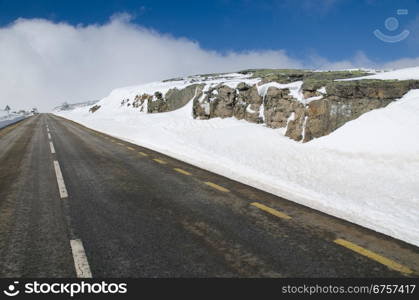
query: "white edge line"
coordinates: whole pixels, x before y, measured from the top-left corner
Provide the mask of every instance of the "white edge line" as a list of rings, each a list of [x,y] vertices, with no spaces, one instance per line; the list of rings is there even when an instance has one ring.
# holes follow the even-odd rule
[[[49,142],[50,146],[51,153],[54,154],[55,154],[55,150],[54,146],[52,142]]]
[[[92,278],[92,274],[89,265],[82,241],[80,239],[76,239],[74,240],[70,240],[70,243],[72,251],[74,262],[76,273],[78,278]]]
[[[48,139],[51,140],[51,136],[49,132],[48,135]]]
[[[58,161],[54,161],[54,167],[56,175],[58,186],[61,199],[62,198],[67,198],[68,196],[67,190],[65,185],[61,170]]]

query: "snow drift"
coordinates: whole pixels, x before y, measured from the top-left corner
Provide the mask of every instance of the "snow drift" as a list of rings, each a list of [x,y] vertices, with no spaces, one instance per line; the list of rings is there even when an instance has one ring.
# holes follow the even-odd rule
[[[180,86],[182,82],[159,82],[141,86],[118,89],[96,104],[102,107],[92,115],[87,108],[77,108],[72,111],[61,111],[56,114],[80,123],[88,127],[166,154],[233,179],[299,203],[419,246],[419,140],[416,135],[419,130],[419,90],[413,90],[397,101],[384,108],[370,112],[348,123],[328,136],[303,144],[284,137],[282,129],[272,129],[232,118],[223,119],[195,120],[192,116],[192,100],[185,106],[173,112],[150,114],[143,113],[120,105],[121,99],[132,97],[136,94],[146,93]],[[408,71],[419,79],[419,68]],[[383,73],[373,76],[389,76]]]
[[[5,111],[0,110],[0,128],[3,128],[7,126],[15,123],[25,118],[25,116],[22,116],[17,114],[11,113],[9,114]]]

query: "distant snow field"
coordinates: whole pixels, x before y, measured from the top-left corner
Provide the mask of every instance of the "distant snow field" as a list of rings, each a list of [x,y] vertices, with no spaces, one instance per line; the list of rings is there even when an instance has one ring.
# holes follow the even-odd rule
[[[10,114],[3,110],[0,110],[0,128],[3,128],[7,126],[15,123],[21,120],[25,117],[18,114],[10,113]]]
[[[340,79],[340,81],[347,81],[365,79],[371,79],[392,80],[419,80],[419,67],[414,67],[410,68],[406,68],[387,72],[383,72],[372,75],[371,75],[360,77],[345,79]]]
[[[120,105],[121,100],[146,92],[163,91],[173,87],[181,87],[186,83],[179,81],[175,82],[154,83],[141,86],[118,89],[96,104],[102,107],[93,114],[85,107],[69,111],[55,112],[60,116],[73,120],[91,128],[163,153],[200,167],[310,207],[419,246],[419,90],[412,90],[400,100],[392,103],[384,108],[372,111],[348,123],[329,135],[303,144],[284,137],[281,129],[273,129],[232,118],[224,119],[194,120],[192,116],[192,101],[182,108],[173,112],[152,114],[142,113],[137,109]],[[419,76],[418,68],[393,74],[410,77]],[[386,72],[372,76],[387,77]],[[230,83],[240,78],[236,76]]]

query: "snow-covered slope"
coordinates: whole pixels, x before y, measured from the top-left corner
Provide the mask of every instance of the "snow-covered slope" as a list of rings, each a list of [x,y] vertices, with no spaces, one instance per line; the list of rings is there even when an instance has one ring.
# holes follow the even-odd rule
[[[13,113],[8,114],[6,111],[0,110],[0,128],[2,128],[15,123],[25,118],[25,116]]]
[[[181,89],[193,84],[206,84],[206,88],[204,90],[222,83],[234,89],[239,83],[244,82],[250,85],[258,83],[261,80],[257,78],[250,78],[252,74],[246,75],[235,73],[231,73],[229,74],[224,74],[209,76],[193,76],[181,79],[159,82],[153,82],[137,86],[126,87],[113,90],[109,95],[96,104],[104,108],[96,112],[99,114],[105,114],[108,112],[113,112],[113,110],[124,111],[128,113],[132,111],[132,108],[128,107],[121,107],[121,100],[126,99],[134,100],[135,96],[144,93],[152,95],[157,91],[162,93],[163,97],[170,89],[176,88]]]
[[[5,119],[7,116],[8,118],[8,113],[6,111],[2,110],[0,110],[0,120]]]
[[[74,103],[65,103],[61,105],[54,108],[53,111],[57,111],[73,110],[76,108],[81,107],[92,106],[98,102],[98,100],[93,100],[89,101]]]
[[[386,72],[384,72],[372,75],[360,77],[345,79],[341,79],[341,81],[347,81],[365,79],[371,79],[392,80],[419,80],[419,67],[413,67],[411,68],[407,68]]]
[[[310,144],[334,150],[351,153],[386,154],[391,154],[395,155],[400,154],[406,155],[411,154],[413,158],[419,154],[419,134],[417,130],[419,129],[419,90],[411,90],[400,100],[391,103],[386,107],[369,112],[352,121],[347,123],[337,130],[326,136],[310,142]]]
[[[274,130],[263,126],[231,118],[225,119],[195,120],[192,116],[192,101],[182,108],[169,113],[148,114],[120,105],[121,99],[133,97],[137,94],[153,92],[187,84],[180,81],[173,81],[126,88],[116,90],[98,103],[102,107],[94,113],[89,113],[87,108],[78,108],[72,111],[64,111],[57,114],[92,128],[172,156],[198,166],[319,210],[414,244],[419,246],[419,141],[415,137],[419,131],[419,124],[416,120],[419,113],[419,91],[412,91],[400,100],[385,108],[368,113],[358,119],[348,123],[328,136],[303,144],[284,137],[281,129]],[[235,84],[237,79],[229,78],[230,84]],[[219,78],[214,80],[227,80]]]

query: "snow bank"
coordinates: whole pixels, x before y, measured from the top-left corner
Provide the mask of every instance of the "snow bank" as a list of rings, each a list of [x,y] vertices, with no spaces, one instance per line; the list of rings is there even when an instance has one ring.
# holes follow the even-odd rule
[[[360,77],[345,79],[341,79],[338,81],[349,81],[353,80],[370,79],[392,80],[419,80],[419,67],[414,67],[410,68],[406,68],[393,71],[385,72],[380,73],[372,75]]]
[[[414,156],[419,154],[419,90],[411,90],[400,100],[391,103],[386,107],[369,112],[352,121],[347,123],[337,130],[326,136],[317,139],[310,142],[310,144],[325,148],[347,152],[377,154],[401,154]]]
[[[334,134],[306,144],[298,143],[283,136],[280,130],[269,129],[264,126],[230,118],[226,119],[194,120],[192,116],[192,101],[182,108],[173,112],[154,114],[141,113],[136,109],[119,106],[121,99],[131,97],[136,94],[162,88],[168,88],[171,83],[157,83],[133,88],[119,89],[97,104],[103,106],[95,113],[89,113],[87,108],[78,108],[72,111],[63,111],[56,114],[80,123],[86,126],[152,149],[233,179],[324,212],[350,221],[419,246],[419,153],[415,133],[419,132],[419,124],[416,120],[419,99],[417,91],[411,92],[399,102],[390,105],[386,108],[371,112],[337,130]],[[395,139],[394,146],[389,139]]]
[[[11,113],[12,114],[8,114],[6,111],[0,110],[0,128],[3,128],[7,126],[15,123],[25,118],[24,116],[19,115]]]

